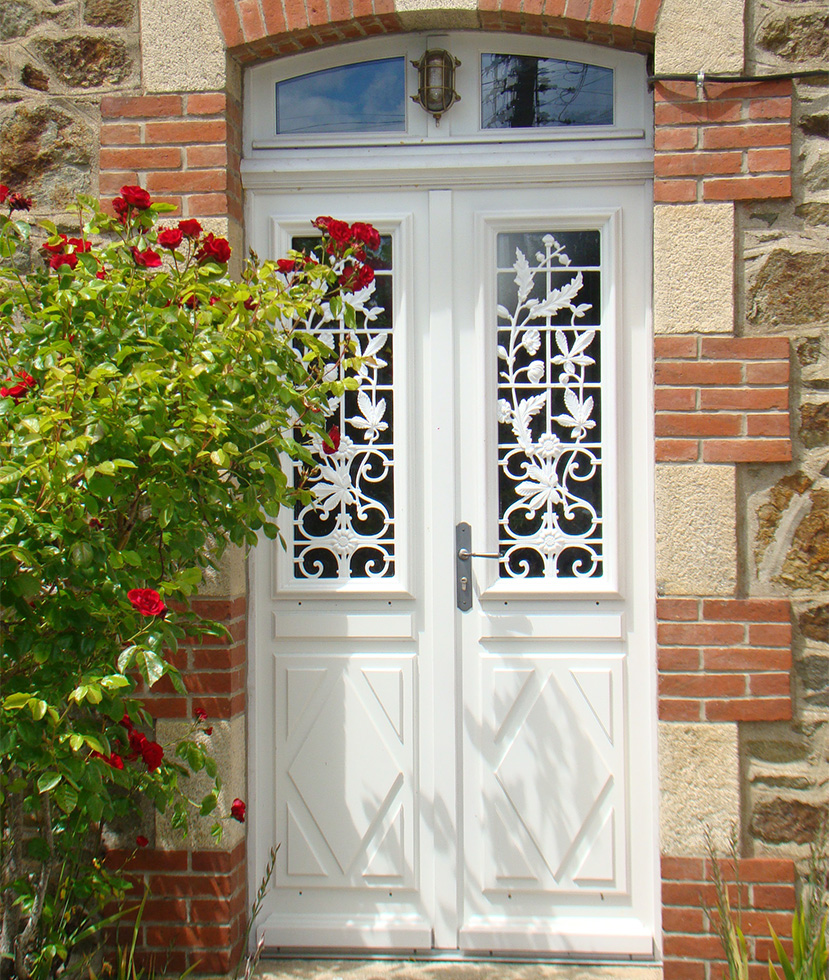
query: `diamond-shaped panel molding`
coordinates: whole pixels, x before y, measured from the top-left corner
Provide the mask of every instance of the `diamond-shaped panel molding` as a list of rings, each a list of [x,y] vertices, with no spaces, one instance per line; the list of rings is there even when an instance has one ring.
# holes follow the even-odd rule
[[[331,690],[303,744],[290,766],[288,773],[343,872],[347,873],[363,844],[367,832],[397,783],[401,770],[386,746],[383,737],[350,679],[343,674]]]
[[[563,871],[562,865],[612,775],[563,690],[551,675],[526,715],[496,771],[496,777],[515,811],[532,837],[551,874],[559,880]]]

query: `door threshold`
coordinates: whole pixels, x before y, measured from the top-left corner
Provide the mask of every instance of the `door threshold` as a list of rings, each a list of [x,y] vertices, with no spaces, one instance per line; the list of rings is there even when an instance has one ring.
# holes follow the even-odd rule
[[[395,959],[391,958],[355,959],[341,957],[305,959],[271,957],[261,961],[257,973],[259,980],[663,980],[662,965],[625,962],[605,962],[601,964],[580,964],[522,959],[499,960],[495,958],[479,959]]]

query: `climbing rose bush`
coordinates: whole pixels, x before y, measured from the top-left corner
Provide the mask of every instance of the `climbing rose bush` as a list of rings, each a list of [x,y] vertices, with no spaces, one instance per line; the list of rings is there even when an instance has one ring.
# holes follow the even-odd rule
[[[276,262],[246,261],[237,280],[228,275],[231,245],[190,218],[158,226],[170,206],[154,202],[142,187],[125,186],[108,216],[93,199],[79,199],[77,232],[70,235],[43,221],[33,270],[21,274],[21,256],[30,245],[29,198],[0,185],[0,426],[0,871],[0,976],[37,979],[84,965],[80,951],[101,925],[103,905],[123,894],[125,882],[100,861],[103,833],[120,825],[149,802],[184,833],[191,815],[209,818],[218,837],[226,820],[245,821],[245,802],[239,798],[219,813],[221,777],[208,750],[212,730],[201,707],[184,737],[172,745],[156,740],[151,708],[137,696],[162,681],[183,694],[186,688],[174,662],[181,647],[225,629],[196,615],[188,601],[229,544],[252,546],[260,532],[275,539],[279,509],[310,501],[308,490],[290,485],[283,462],[300,463],[309,476],[317,464],[308,446],[339,441],[326,420],[360,366],[348,344],[333,351],[307,330],[309,323],[337,319],[356,325],[355,289],[366,289],[373,278],[369,254],[380,242],[372,226],[317,219],[321,245],[312,256],[296,252]],[[192,799],[187,777],[203,771],[212,782],[210,791]],[[150,843],[133,825],[130,838],[138,848]]]

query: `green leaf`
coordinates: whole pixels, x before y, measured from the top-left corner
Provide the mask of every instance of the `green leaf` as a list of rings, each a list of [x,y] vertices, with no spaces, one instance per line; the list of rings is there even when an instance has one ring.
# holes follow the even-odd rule
[[[8,710],[12,710],[21,708],[27,705],[32,695],[23,692],[19,692],[6,697],[3,702],[3,707]]]
[[[62,777],[59,773],[52,771],[48,771],[41,774],[37,781],[38,792],[43,793],[47,793],[56,787],[61,781]]]
[[[54,795],[57,803],[61,810],[68,815],[74,811],[77,805],[78,799],[78,792],[69,784],[63,781],[57,788]]]

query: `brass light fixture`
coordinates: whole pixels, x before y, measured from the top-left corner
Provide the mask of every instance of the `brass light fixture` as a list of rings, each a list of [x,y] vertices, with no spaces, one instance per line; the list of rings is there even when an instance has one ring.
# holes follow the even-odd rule
[[[426,50],[419,61],[413,61],[412,65],[418,70],[419,82],[417,95],[410,97],[434,117],[438,126],[440,118],[460,97],[455,90],[455,69],[462,63],[447,51],[442,49]]]

